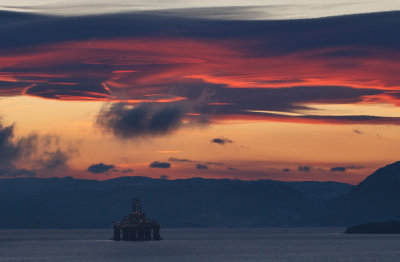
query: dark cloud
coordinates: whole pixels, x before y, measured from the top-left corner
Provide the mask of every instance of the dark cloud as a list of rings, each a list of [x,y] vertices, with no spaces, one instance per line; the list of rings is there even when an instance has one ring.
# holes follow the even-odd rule
[[[225,164],[221,162],[205,162],[205,164],[210,165],[222,166]]]
[[[188,159],[182,159],[171,157],[167,160],[173,162],[188,163],[195,162],[195,161]]]
[[[198,169],[207,169],[209,168],[208,165],[223,166],[224,164],[225,163],[217,162],[204,162],[187,159],[184,158],[182,159],[171,157],[168,160],[168,161],[180,163],[194,163],[196,162],[200,164],[197,164],[196,167]]]
[[[290,172],[292,170],[288,168],[284,168],[283,171],[284,172]]]
[[[400,51],[400,22],[400,12],[393,12],[314,19],[279,21],[229,21],[193,19],[191,14],[241,13],[242,8],[227,8],[172,10],[148,13],[116,14],[66,17],[33,15],[3,12],[7,18],[0,28],[0,56],[2,60],[2,71],[0,75],[0,96],[20,95],[25,94],[54,99],[116,101],[152,101],[147,97],[154,94],[186,99],[187,111],[175,106],[138,106],[134,108],[124,105],[111,106],[103,110],[97,122],[102,127],[121,138],[132,138],[142,136],[156,136],[170,133],[182,126],[185,113],[200,114],[219,120],[230,117],[310,122],[339,123],[400,124],[400,118],[396,117],[317,115],[289,116],[254,111],[296,112],[296,110],[307,110],[310,103],[322,103],[329,104],[362,102],[367,98],[376,99],[380,96],[393,99],[392,103],[397,105],[400,95],[396,91],[400,78],[391,72],[398,70],[393,61]],[[374,88],[364,88],[377,79],[382,83]],[[381,61],[381,65],[376,67],[367,62],[376,60]],[[280,74],[281,70],[269,70],[276,66],[291,74]],[[216,69],[224,67],[224,74],[218,74]],[[344,83],[340,86],[329,86],[338,82]],[[193,49],[203,51],[194,54]],[[309,83],[310,78],[319,81]],[[133,68],[135,72],[125,73]],[[298,64],[308,64],[299,68]]]
[[[384,94],[384,90],[358,88],[358,89],[345,86],[298,86],[282,88],[231,88],[221,85],[209,85],[202,88],[213,95],[208,99],[218,99],[218,103],[227,103],[223,106],[218,105],[214,106],[212,104],[202,108],[202,110],[216,114],[220,113],[241,114],[253,114],[248,110],[257,111],[275,111],[292,112],[299,109],[303,110],[312,109],[305,106],[298,106],[301,104],[315,102],[338,103],[354,103],[363,101],[364,96]],[[196,92],[188,86],[187,89],[176,91],[178,95],[184,96],[194,100],[198,99],[201,93]]]
[[[234,171],[240,170],[239,169],[231,167],[227,167],[227,170]]]
[[[357,134],[364,134],[361,130],[357,129],[353,129],[353,132]]]
[[[387,12],[315,19],[293,19],[286,21],[270,21],[266,20],[250,21],[226,21],[195,19],[190,18],[197,13],[204,15],[219,13],[243,13],[243,8],[247,11],[259,11],[260,7],[226,7],[208,9],[200,8],[144,12],[144,13],[91,15],[70,17],[31,15],[3,11],[1,17],[6,16],[8,21],[15,21],[0,28],[0,32],[3,37],[0,47],[26,46],[31,44],[52,43],[64,41],[91,39],[104,39],[114,37],[142,37],[150,35],[156,37],[168,32],[175,37],[218,38],[258,39],[259,46],[256,50],[263,53],[274,54],[274,52],[287,53],[300,49],[309,49],[317,47],[348,46],[381,46],[395,48],[399,38],[395,33],[398,29],[399,12]],[[337,56],[332,50],[330,56]],[[25,23],[20,23],[22,15]],[[32,41],[25,41],[28,37]],[[349,28],[349,24],[355,25]],[[135,26],[140,23],[141,27]],[[309,35],[315,36],[310,39]],[[263,51],[261,45],[265,46]],[[18,31],[18,36],[14,33]]]
[[[306,115],[296,116],[286,115],[278,113],[264,113],[253,112],[248,114],[241,114],[235,115],[244,119],[263,120],[268,119],[272,121],[275,120],[290,122],[319,123],[345,124],[359,124],[363,123],[376,124],[400,124],[400,117],[383,117],[379,116],[359,115],[343,115],[339,116],[333,115]],[[223,116],[220,117],[224,118]]]
[[[64,151],[57,149],[56,151],[50,152],[45,152],[41,155],[41,159],[38,162],[41,168],[45,169],[49,169],[51,170],[61,168],[66,168],[68,162],[70,158],[70,152]]]
[[[343,166],[333,167],[329,170],[332,172],[345,172],[350,169],[361,169],[365,168],[362,166],[358,166],[352,165],[350,166]]]
[[[124,173],[132,173],[135,171],[131,168],[127,168],[129,169],[122,169],[121,172]]]
[[[99,164],[94,164],[88,167],[88,171],[95,174],[106,173],[115,169],[115,166],[111,164],[112,165],[108,165],[103,163],[97,163]]]
[[[213,138],[211,141],[211,143],[215,143],[221,145],[225,145],[227,143],[233,143],[233,141],[227,138],[226,138],[220,137],[222,138]]]
[[[170,168],[171,166],[171,164],[167,162],[163,162],[155,161],[151,163],[150,166],[152,168]]]
[[[23,148],[13,141],[14,135],[14,126],[4,126],[0,123],[0,165],[1,169],[7,168],[11,168],[12,164],[12,163],[15,159],[19,157]]]
[[[60,141],[60,137],[53,135],[49,135],[43,136],[35,135],[35,139],[39,140],[35,144],[37,152],[39,151],[36,162],[36,168],[40,170],[64,170],[68,168],[68,163],[71,157],[78,155],[78,144],[70,144],[65,148],[61,148]],[[32,151],[32,144],[28,147],[25,143],[25,147]],[[33,137],[31,135],[31,142]]]
[[[206,165],[201,164],[197,164],[196,167],[196,169],[203,170],[201,169],[206,169],[210,168]]]
[[[347,168],[348,167],[333,167],[329,170],[332,172],[346,172]]]
[[[305,172],[310,172],[313,168],[313,166],[298,166],[298,171]]]
[[[102,109],[97,119],[97,124],[106,130],[112,133],[119,138],[131,138],[151,136],[159,136],[168,134],[182,126],[183,114],[182,109],[176,106],[161,106],[149,104],[143,104],[133,107],[127,105],[122,103],[116,103],[106,108]]]
[[[169,179],[169,176],[167,175],[162,175],[161,174],[160,179]]]
[[[60,144],[60,140],[58,136],[48,135],[42,136],[33,133],[22,137],[15,137],[14,132],[14,125],[5,126],[0,120],[0,176],[10,177],[25,176],[34,176],[38,171],[42,172],[58,170],[64,170],[68,168],[67,164],[71,157],[77,153],[77,149],[71,145],[67,148],[62,148]]]
[[[345,167],[348,169],[363,169],[366,167],[362,166],[358,166],[353,165]]]
[[[26,94],[45,98],[56,99],[64,99],[85,100],[85,98],[89,97],[93,99],[102,100],[106,98],[110,98],[111,100],[110,92],[103,87],[100,82],[102,78],[100,78],[98,83],[94,82],[93,80],[89,81],[88,79],[74,79],[70,78],[64,80],[67,82],[77,83],[72,85],[68,85],[63,83],[53,84],[52,83],[48,84],[42,83],[39,85],[35,85],[29,88],[26,88]],[[63,79],[54,79],[54,82],[59,82]],[[86,70],[91,67],[92,66],[87,66]],[[55,89],[54,87],[58,87]]]
[[[311,122],[309,121],[324,123],[350,123],[393,124],[400,123],[400,117],[393,117],[362,115],[318,115],[318,111],[306,105],[310,103],[337,104],[344,104],[359,103],[365,100],[366,97],[373,96],[386,95],[387,91],[370,88],[354,88],[347,86],[297,86],[281,88],[230,88],[223,85],[210,84],[204,83],[200,89],[197,84],[187,85],[185,89],[178,89],[174,91],[176,95],[186,97],[191,100],[196,101],[203,99],[203,105],[196,107],[197,113],[208,114],[210,118],[224,119],[225,118],[230,119],[230,115],[240,119],[261,120],[265,119],[294,122]],[[303,112],[296,116],[289,113]],[[205,100],[204,93],[211,94]],[[219,101],[214,105],[212,101]],[[310,110],[313,110],[311,115]]]

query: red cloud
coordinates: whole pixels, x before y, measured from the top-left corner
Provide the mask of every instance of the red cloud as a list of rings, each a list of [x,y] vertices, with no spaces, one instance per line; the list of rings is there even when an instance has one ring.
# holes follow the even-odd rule
[[[183,94],[195,85],[204,94],[203,86],[209,85],[223,88],[228,93],[230,88],[253,89],[275,89],[280,88],[342,86],[358,89],[381,90],[380,93],[332,99],[328,97],[315,98],[298,101],[304,105],[309,102],[332,103],[373,103],[377,100],[399,105],[398,89],[400,82],[399,65],[400,54],[389,50],[367,49],[350,46],[302,51],[276,56],[257,55],[257,52],[252,52],[252,42],[232,40],[196,40],[183,38],[171,39],[147,38],[131,39],[94,40],[77,42],[68,42],[9,51],[0,55],[0,96],[24,94],[54,99],[71,100],[124,101],[129,103],[152,102],[173,102],[191,99]],[[246,108],[240,108],[241,112],[235,111],[212,115],[213,119],[265,119],[289,121],[343,123],[353,122],[386,123],[399,122],[393,118],[325,118],[316,116],[302,117],[277,116],[244,112]],[[228,101],[211,93],[203,96],[204,103],[209,106],[233,106],[243,101],[248,102],[245,95],[237,101]],[[263,104],[253,97],[255,104]],[[351,54],[357,50],[357,55],[342,55]],[[203,94],[199,94],[196,99],[200,99]],[[200,112],[189,112],[195,114]]]

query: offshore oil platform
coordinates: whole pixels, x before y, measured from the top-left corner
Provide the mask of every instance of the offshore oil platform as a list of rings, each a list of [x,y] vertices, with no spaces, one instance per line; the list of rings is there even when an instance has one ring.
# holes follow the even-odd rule
[[[150,220],[146,218],[145,213],[141,209],[141,200],[138,198],[134,198],[132,204],[132,211],[129,215],[124,217],[122,221],[114,223],[113,227],[114,231],[113,238],[114,241],[139,241],[158,240],[162,240],[160,233],[160,224],[156,221]]]

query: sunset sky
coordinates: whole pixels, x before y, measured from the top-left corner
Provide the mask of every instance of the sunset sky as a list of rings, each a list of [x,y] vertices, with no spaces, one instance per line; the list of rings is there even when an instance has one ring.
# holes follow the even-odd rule
[[[69,1],[27,1],[0,1],[0,112],[3,120],[0,129],[0,177],[34,176],[39,177],[71,177],[100,180],[122,176],[144,176],[173,179],[193,177],[251,179],[340,181],[356,184],[377,168],[399,160],[400,137],[400,37],[397,33],[400,26],[400,12],[380,12],[400,9],[399,1],[381,1],[379,5],[366,1],[339,0],[334,5],[322,0],[294,1],[136,1],[135,6],[129,1]]]

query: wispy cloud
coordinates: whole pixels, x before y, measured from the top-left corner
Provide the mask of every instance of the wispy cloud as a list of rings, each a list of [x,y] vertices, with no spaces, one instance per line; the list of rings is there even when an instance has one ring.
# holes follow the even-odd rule
[[[208,169],[210,168],[206,165],[201,164],[197,164],[196,167],[196,169],[201,170]]]
[[[9,1],[0,5],[2,10],[33,12],[52,14],[78,16],[76,15],[110,13],[114,14],[120,12],[141,12],[147,14],[154,14],[166,16],[183,17],[191,17],[207,19],[267,19],[288,19],[330,16],[355,13],[363,13],[390,10],[396,10],[400,9],[400,5],[395,1],[382,0],[378,3],[366,1],[338,0],[334,3],[319,2],[312,0],[306,0],[293,4],[293,1],[287,0],[270,0],[267,4],[256,0],[238,1],[229,2],[224,0],[206,1],[170,1],[148,0],[138,0],[134,2],[125,0],[119,0],[111,2],[106,0],[85,0],[75,1],[61,0],[57,1],[35,0],[26,0],[24,1]],[[92,8],[95,4],[96,8]]]
[[[15,137],[14,125],[5,126],[0,120],[0,177],[34,176],[38,173],[42,173],[58,171],[65,171],[68,167],[68,163],[71,158],[77,154],[78,149],[75,145],[69,144],[71,145],[62,146],[59,137],[55,135],[41,135],[34,133],[20,137]]]
[[[179,128],[184,122],[191,121],[199,122],[207,119],[211,122],[235,120],[346,124],[400,124],[400,118],[390,115],[379,116],[355,113],[351,115],[317,114],[323,110],[308,112],[313,103],[328,104],[400,104],[400,94],[397,88],[400,82],[398,58],[400,58],[399,37],[392,33],[399,28],[394,21],[400,17],[399,13],[394,12],[389,14],[374,14],[309,20],[287,21],[210,21],[143,14],[108,15],[70,18],[30,16],[24,18],[35,23],[8,24],[0,28],[2,39],[0,43],[0,96],[27,95],[51,99],[70,100],[107,101],[116,103],[103,110],[99,118],[100,125],[120,137],[128,138],[147,134],[151,136],[169,133]],[[122,128],[125,118],[140,113],[146,121],[131,128]],[[137,104],[155,104],[144,109]],[[152,120],[159,116],[166,122]],[[358,28],[348,27],[348,24],[357,24]],[[139,29],[136,24],[144,24]]]

